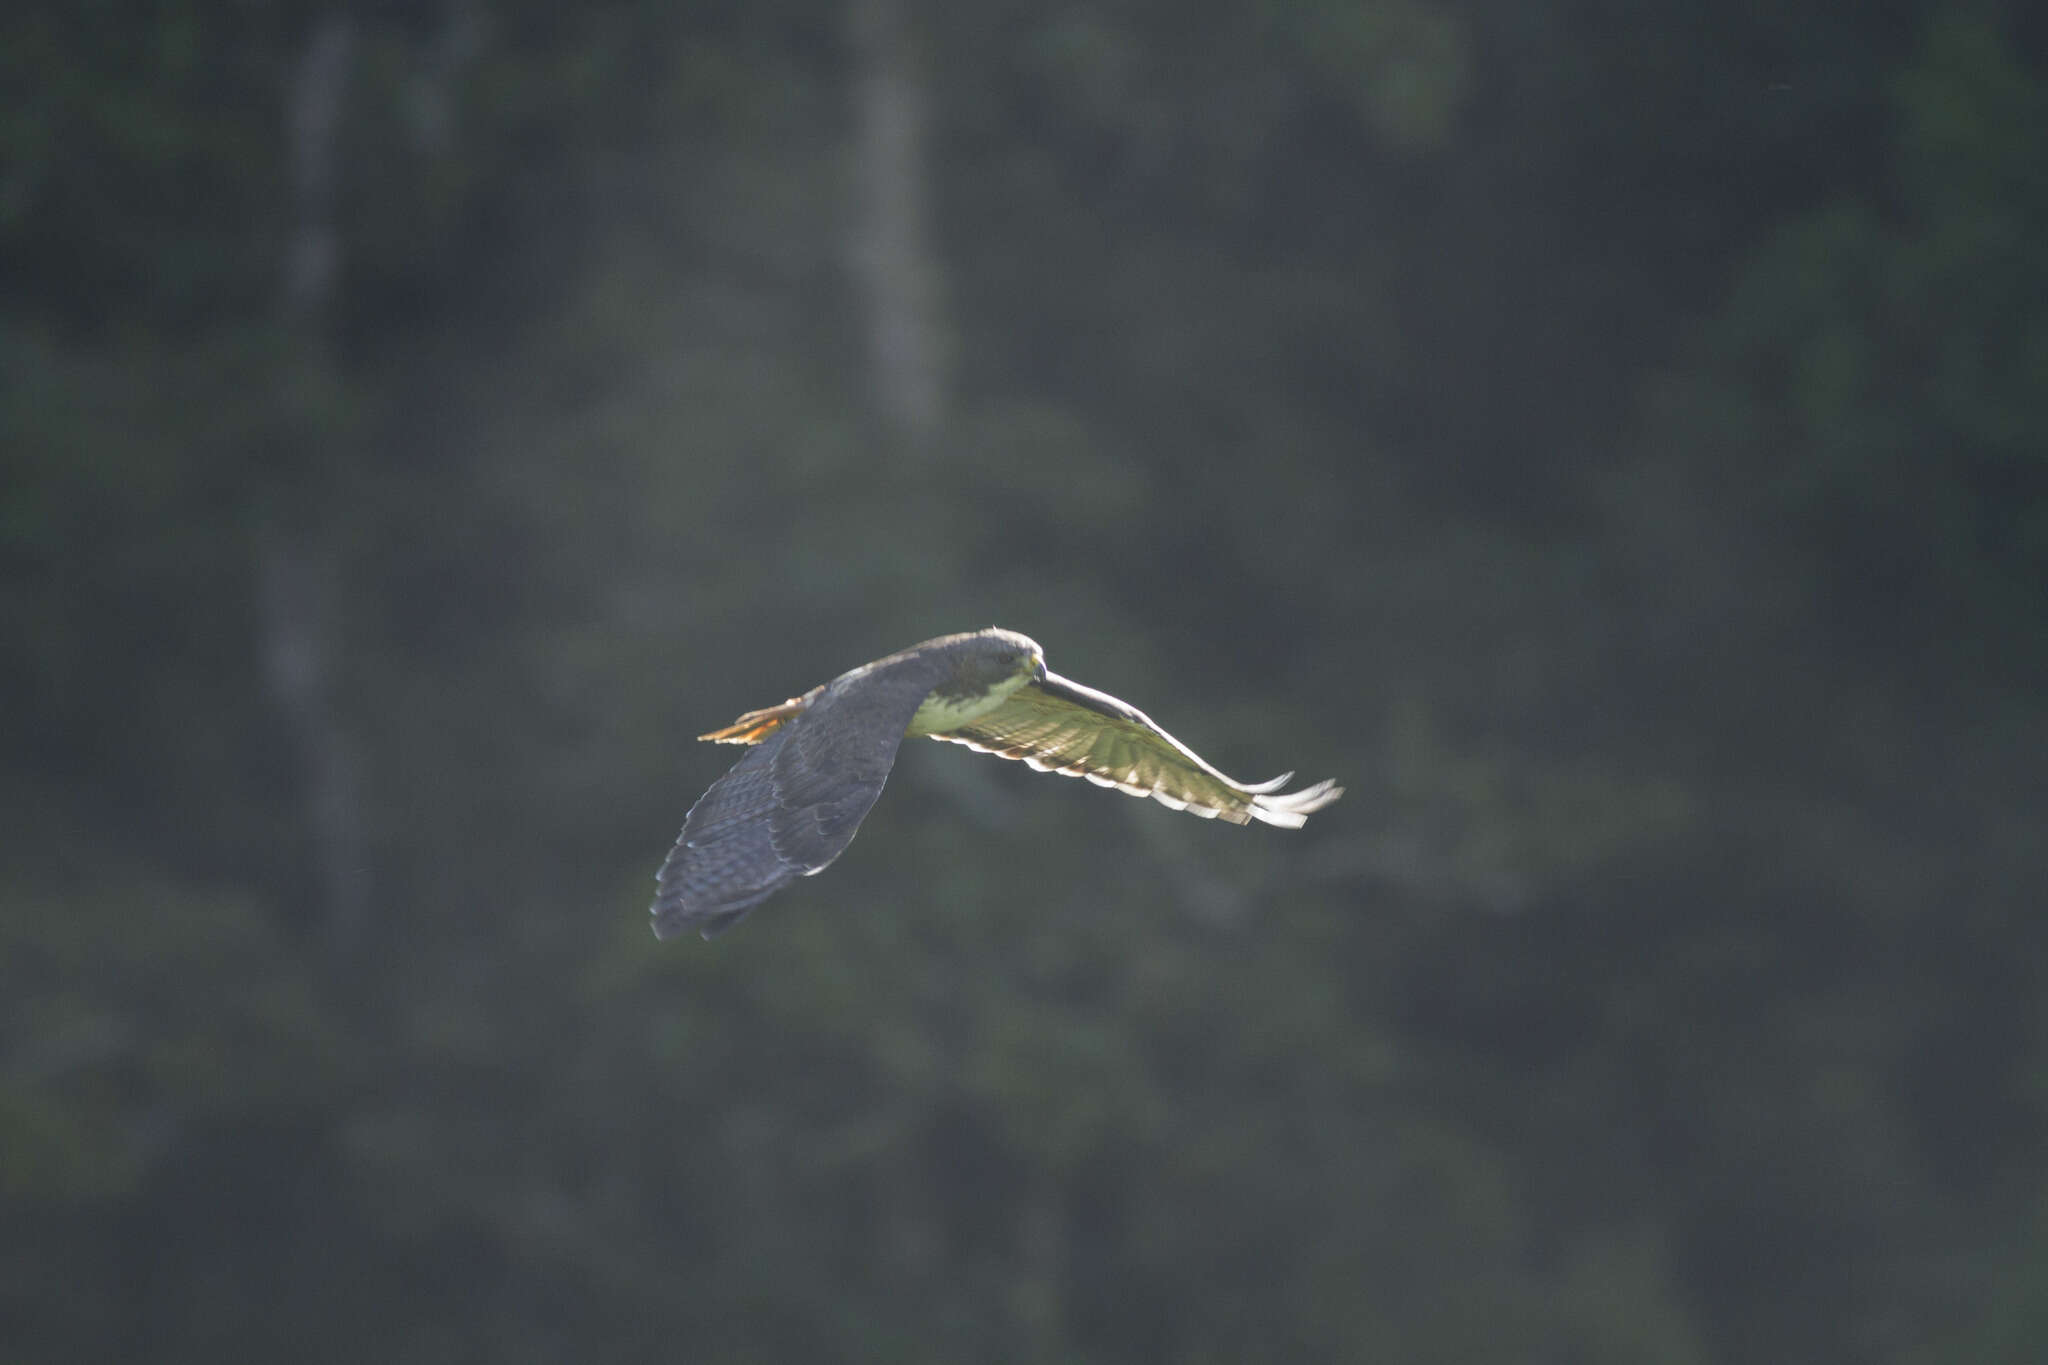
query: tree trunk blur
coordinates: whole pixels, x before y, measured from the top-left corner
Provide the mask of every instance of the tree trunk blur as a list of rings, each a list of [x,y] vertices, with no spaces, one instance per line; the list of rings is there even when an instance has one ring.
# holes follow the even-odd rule
[[[295,323],[316,333],[324,327],[324,315],[331,298],[338,247],[334,215],[336,145],[343,95],[354,46],[354,26],[345,15],[330,12],[314,27],[290,93],[289,123],[295,225],[286,260],[283,293],[288,314]]]
[[[854,165],[855,211],[850,255],[864,304],[875,401],[891,432],[914,450],[926,450],[944,419],[945,389],[938,262],[931,248],[928,222],[927,163],[923,137],[925,95],[900,0],[849,0],[855,71],[856,139]]]
[[[320,900],[318,929],[336,956],[347,956],[360,941],[367,913],[369,880],[354,751],[336,703],[333,670],[335,564],[317,514],[306,508],[299,489],[282,488],[259,528],[256,544],[262,650],[271,691],[294,737],[299,754],[305,816],[313,847]],[[355,35],[348,17],[330,11],[314,28],[287,98],[295,217],[281,284],[284,311],[303,348],[302,364],[324,369],[328,365],[326,332],[339,252],[334,213],[336,144]],[[287,428],[295,439],[318,438],[288,413]]]
[[[319,930],[336,955],[346,955],[360,942],[368,906],[368,879],[354,750],[334,697],[331,643],[334,636],[333,557],[318,538],[272,520],[262,524],[257,545],[264,661],[271,691],[292,732],[298,750],[305,816],[312,840],[319,894]]]

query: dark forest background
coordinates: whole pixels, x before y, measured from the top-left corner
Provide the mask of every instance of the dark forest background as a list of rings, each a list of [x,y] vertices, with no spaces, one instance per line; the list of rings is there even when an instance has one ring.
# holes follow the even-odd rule
[[[1057,1361],[2038,1362],[2048,1344],[2048,21],[2021,3],[1372,0],[231,3],[45,0],[0,22],[0,1357],[11,1361]],[[1058,670],[1139,704],[1228,772],[1339,777],[1350,795],[1299,833],[1218,826],[945,746],[915,745],[849,855],[713,944],[649,936],[651,878],[691,801],[734,756],[690,737],[921,637],[997,623],[1033,634]]]

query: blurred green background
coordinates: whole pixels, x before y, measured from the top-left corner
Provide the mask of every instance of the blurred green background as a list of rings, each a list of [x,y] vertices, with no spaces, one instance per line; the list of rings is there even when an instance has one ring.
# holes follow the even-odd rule
[[[0,21],[0,1361],[1044,1361],[2040,1362],[2048,1332],[2048,17],[2021,3],[1371,0],[115,2],[38,2]],[[714,944],[649,936],[650,880],[692,800],[733,757],[690,736],[920,638],[993,623],[1031,633],[1065,674],[1130,699],[1230,773],[1340,778],[1350,795],[1299,833],[1219,826],[941,745],[915,745],[849,855]]]

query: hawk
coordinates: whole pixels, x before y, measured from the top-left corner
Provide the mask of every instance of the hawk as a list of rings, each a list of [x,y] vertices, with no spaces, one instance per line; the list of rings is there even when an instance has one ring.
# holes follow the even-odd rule
[[[994,628],[933,639],[857,668],[779,705],[750,712],[699,739],[753,748],[697,801],[659,874],[652,910],[654,933],[665,939],[695,928],[707,939],[725,931],[794,878],[820,873],[844,851],[879,796],[905,737],[922,736],[1025,762],[1036,770],[1072,775],[1205,818],[1299,828],[1310,814],[1336,801],[1343,791],[1330,779],[1283,794],[1292,773],[1258,784],[1241,783],[1218,771],[1129,704],[1048,672],[1040,645],[1019,633]]]

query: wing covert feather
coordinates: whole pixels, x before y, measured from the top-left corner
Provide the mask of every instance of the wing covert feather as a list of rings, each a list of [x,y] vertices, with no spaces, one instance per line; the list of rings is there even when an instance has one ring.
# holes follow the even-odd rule
[[[791,727],[791,737],[772,765],[780,809],[771,822],[774,846],[779,854],[802,865],[805,876],[821,871],[845,850],[885,786],[911,718],[937,681],[937,671],[919,661],[837,679]]]

